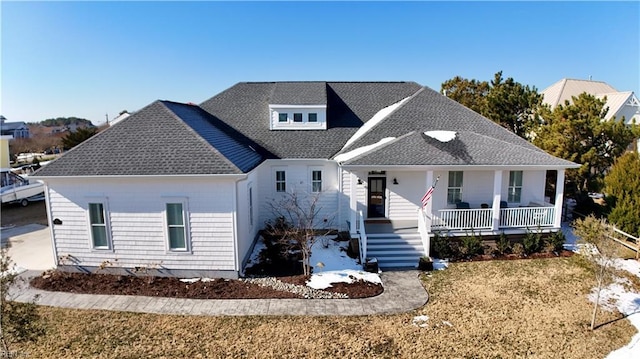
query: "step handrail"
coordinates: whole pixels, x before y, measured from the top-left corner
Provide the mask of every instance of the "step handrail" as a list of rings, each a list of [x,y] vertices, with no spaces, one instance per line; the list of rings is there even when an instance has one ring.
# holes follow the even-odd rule
[[[364,266],[366,262],[367,248],[367,238],[363,214],[361,209],[358,213],[358,219],[356,225],[356,232],[358,233],[360,258],[360,263]]]

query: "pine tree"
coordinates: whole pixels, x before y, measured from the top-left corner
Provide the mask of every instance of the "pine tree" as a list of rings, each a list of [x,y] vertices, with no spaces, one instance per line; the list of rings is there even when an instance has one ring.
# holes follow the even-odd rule
[[[607,202],[613,207],[608,217],[610,223],[614,223],[620,229],[636,236],[640,235],[640,155],[636,152],[628,152],[617,159],[610,171],[604,179],[605,185],[605,192],[607,196]]]

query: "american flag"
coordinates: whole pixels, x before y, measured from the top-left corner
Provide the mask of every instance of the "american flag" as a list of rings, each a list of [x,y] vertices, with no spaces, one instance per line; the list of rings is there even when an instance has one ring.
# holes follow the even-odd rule
[[[421,200],[422,206],[422,208],[426,207],[426,206],[431,198],[433,192],[436,186],[439,179],[439,176],[438,176],[432,185],[432,187],[431,185],[423,196]]]

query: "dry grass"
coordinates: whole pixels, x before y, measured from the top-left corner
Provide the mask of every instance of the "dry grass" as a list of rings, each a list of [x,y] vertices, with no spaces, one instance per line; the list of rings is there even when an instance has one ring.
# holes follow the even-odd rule
[[[227,358],[302,358],[360,357],[365,358],[462,358],[466,357],[499,358],[529,357],[542,358],[602,358],[610,351],[626,344],[636,330],[625,320],[619,320],[620,314],[606,313],[600,317],[601,322],[613,321],[593,332],[587,330],[591,304],[585,299],[590,286],[591,277],[587,269],[573,258],[494,262],[456,263],[447,270],[423,279],[432,296],[430,303],[422,309],[401,315],[357,317],[196,317],[150,315],[97,311],[70,310],[42,307],[41,312],[47,321],[48,333],[36,343],[12,347],[28,354],[30,358],[70,358],[85,357],[108,358]],[[420,328],[411,324],[413,316],[421,314],[430,316],[428,328]],[[452,326],[442,325],[447,320]]]

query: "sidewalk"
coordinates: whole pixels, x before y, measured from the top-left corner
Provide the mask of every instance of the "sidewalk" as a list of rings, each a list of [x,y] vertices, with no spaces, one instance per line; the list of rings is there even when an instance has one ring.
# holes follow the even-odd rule
[[[215,316],[230,315],[234,316],[255,315],[279,315],[350,316],[380,314],[392,314],[410,311],[427,304],[428,296],[418,277],[420,272],[415,270],[384,272],[381,276],[385,291],[379,296],[361,299],[221,299],[216,300],[134,296],[122,295],[100,295],[45,291],[29,287],[28,278],[40,275],[42,272],[30,270],[19,276],[27,279],[24,284],[11,288],[10,293],[17,302],[28,302],[39,294],[38,305],[69,308],[179,315],[204,315]]]

